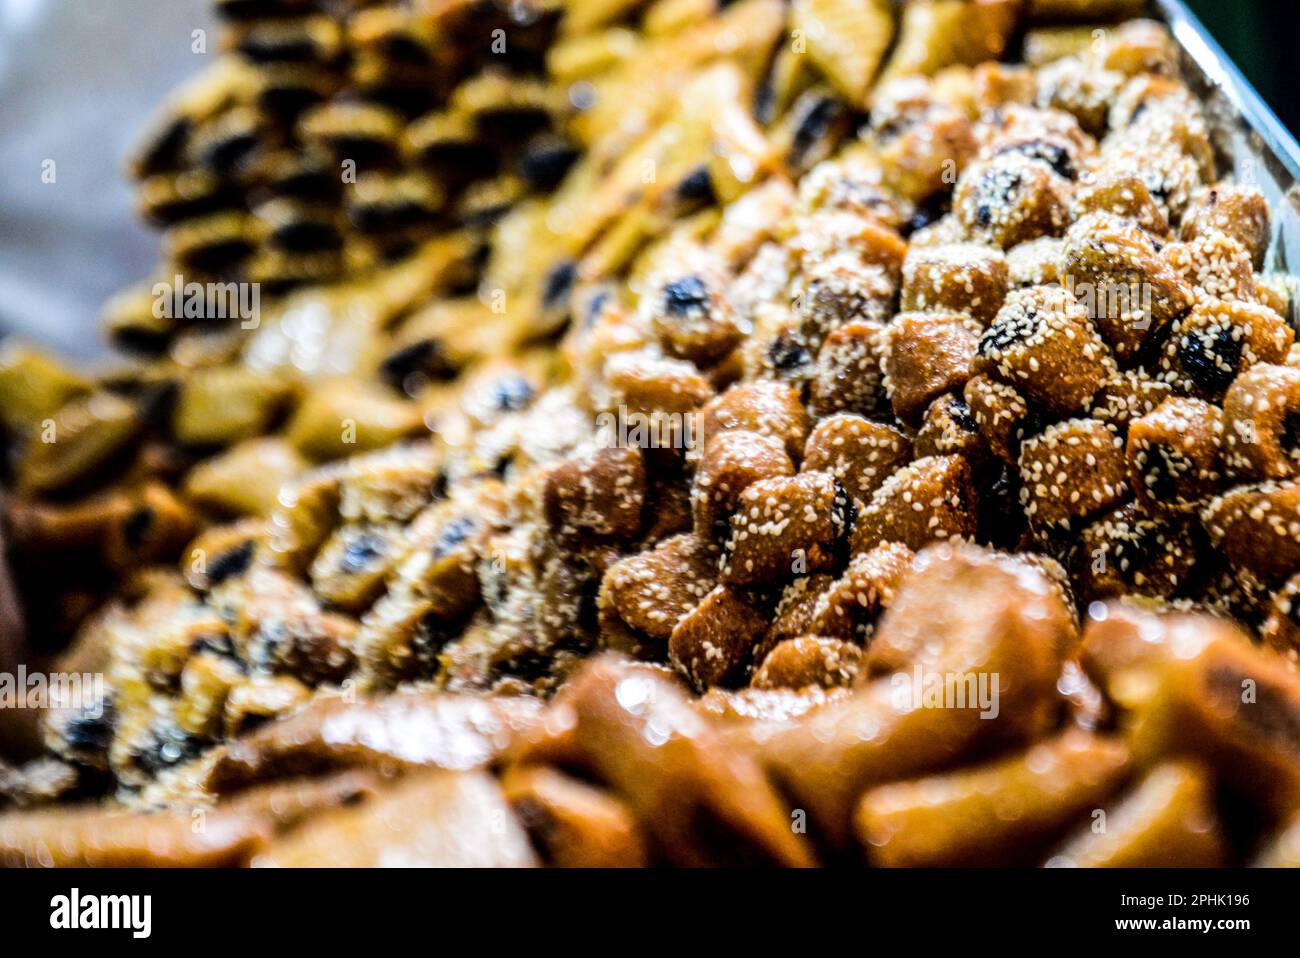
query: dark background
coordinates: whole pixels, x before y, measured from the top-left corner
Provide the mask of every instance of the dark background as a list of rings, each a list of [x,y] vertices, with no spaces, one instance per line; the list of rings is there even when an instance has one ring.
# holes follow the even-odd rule
[[[1285,124],[1295,134],[1300,135],[1300,0],[1187,0],[1188,4]]]

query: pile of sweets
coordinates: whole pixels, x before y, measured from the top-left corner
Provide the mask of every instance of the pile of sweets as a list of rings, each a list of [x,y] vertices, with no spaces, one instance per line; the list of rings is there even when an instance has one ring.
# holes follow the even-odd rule
[[[1291,281],[1265,269],[1274,225],[1259,190],[1220,178],[1211,132],[1166,31],[1123,0],[795,0],[584,2],[481,18],[481,4],[317,4],[230,2],[232,52],[140,159],[146,210],[168,222],[168,270],[272,288],[258,322],[146,321],[148,296],[123,297],[109,313],[120,340],[153,355],[92,382],[29,350],[12,354],[0,377],[17,462],[8,522],[23,573],[64,616],[40,634],[58,672],[105,674],[104,697],[48,710],[45,756],[1,773],[0,861],[15,864],[1209,864],[1300,861],[1300,355],[1293,343]],[[273,171],[316,166],[301,196]],[[511,56],[493,59],[498,22]]]

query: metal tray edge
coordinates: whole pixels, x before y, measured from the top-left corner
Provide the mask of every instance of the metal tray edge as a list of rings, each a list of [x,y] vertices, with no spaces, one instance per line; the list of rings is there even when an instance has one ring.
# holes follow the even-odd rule
[[[1284,276],[1291,293],[1290,323],[1300,331],[1300,279],[1295,275],[1300,264],[1300,145],[1183,0],[1150,0],[1153,14],[1167,24],[1183,56],[1185,77],[1204,101],[1217,146],[1231,163],[1235,180],[1260,187],[1274,211],[1273,236],[1265,267],[1266,271]]]

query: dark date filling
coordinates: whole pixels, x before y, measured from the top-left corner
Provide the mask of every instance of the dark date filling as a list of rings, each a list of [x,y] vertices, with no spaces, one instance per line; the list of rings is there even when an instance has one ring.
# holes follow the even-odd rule
[[[1239,371],[1242,352],[1242,342],[1240,332],[1232,327],[1225,327],[1212,331],[1197,331],[1182,337],[1178,345],[1178,357],[1182,366],[1194,383],[1200,388],[1219,393],[1227,389]]]
[[[978,346],[978,355],[986,357],[996,350],[1004,351],[1018,344],[1028,342],[1037,334],[1041,325],[1041,319],[1036,306],[1026,305],[1018,315],[1005,310],[982,336]]]
[[[446,525],[439,536],[433,551],[433,558],[438,559],[443,558],[467,540],[476,527],[476,523],[473,518],[466,516],[459,516]]]
[[[1300,461],[1300,410],[1296,411],[1290,411],[1284,416],[1280,438],[1283,451],[1293,460]]]
[[[547,277],[542,296],[543,307],[548,310],[557,309],[567,304],[577,279],[577,265],[571,261],[567,261],[556,266]]]
[[[834,482],[834,495],[832,505],[832,522],[835,538],[833,549],[834,560],[839,567],[847,564],[851,548],[852,533],[857,517],[857,502],[837,478]]]
[[[802,164],[816,145],[827,137],[839,119],[845,115],[844,105],[837,99],[830,97],[822,97],[803,115],[795,131],[791,151],[791,159],[797,165]]]
[[[1042,162],[1052,168],[1055,173],[1067,180],[1076,180],[1078,173],[1072,158],[1067,150],[1060,146],[1043,140],[1037,140],[1025,143],[1014,144],[999,148],[994,154],[1018,153]]]
[[[427,377],[434,380],[453,379],[457,371],[447,360],[441,343],[433,339],[422,339],[394,351],[383,360],[380,371],[385,381],[395,389],[405,390],[412,377]]]
[[[956,425],[965,432],[973,434],[978,432],[978,426],[966,401],[961,398],[954,398],[948,403],[947,410],[949,416]]]
[[[354,536],[347,543],[339,567],[340,571],[347,575],[359,574],[371,568],[383,555],[385,543],[379,536],[371,532],[367,531]]]
[[[1139,522],[1134,524],[1130,533],[1116,546],[1116,554],[1126,579],[1132,583],[1139,574],[1148,574],[1164,554],[1167,548],[1163,534],[1153,522]]]
[[[798,340],[797,334],[787,330],[781,332],[768,347],[768,355],[774,369],[785,378],[799,378],[809,375],[814,361],[814,356],[808,347]]]
[[[989,226],[1008,211],[1018,207],[1017,196],[1023,185],[1023,179],[1020,173],[1006,170],[991,170],[980,178],[975,218],[978,226],[985,227]]]
[[[150,731],[150,740],[136,754],[136,763],[144,770],[154,775],[178,766],[195,758],[203,751],[204,741],[191,735],[170,722],[155,722]]]
[[[1192,463],[1181,453],[1163,444],[1153,446],[1143,454],[1142,459],[1144,483],[1153,498],[1158,501],[1171,503],[1178,501],[1180,494],[1180,483],[1192,470]]]
[[[709,300],[709,290],[703,279],[695,275],[690,275],[667,284],[664,288],[664,306],[667,314],[673,317],[681,318],[707,311]]]

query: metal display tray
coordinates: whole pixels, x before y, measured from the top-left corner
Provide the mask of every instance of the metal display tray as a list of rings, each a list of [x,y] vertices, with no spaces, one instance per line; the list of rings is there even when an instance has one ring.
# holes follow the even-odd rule
[[[1219,156],[1222,176],[1230,169],[1237,183],[1256,185],[1265,195],[1273,211],[1273,234],[1265,264],[1266,272],[1286,275],[1291,297],[1288,321],[1300,331],[1300,281],[1296,280],[1300,265],[1300,145],[1182,0],[1152,0],[1153,15],[1167,24],[1182,54],[1184,79],[1204,101],[1214,146]]]

